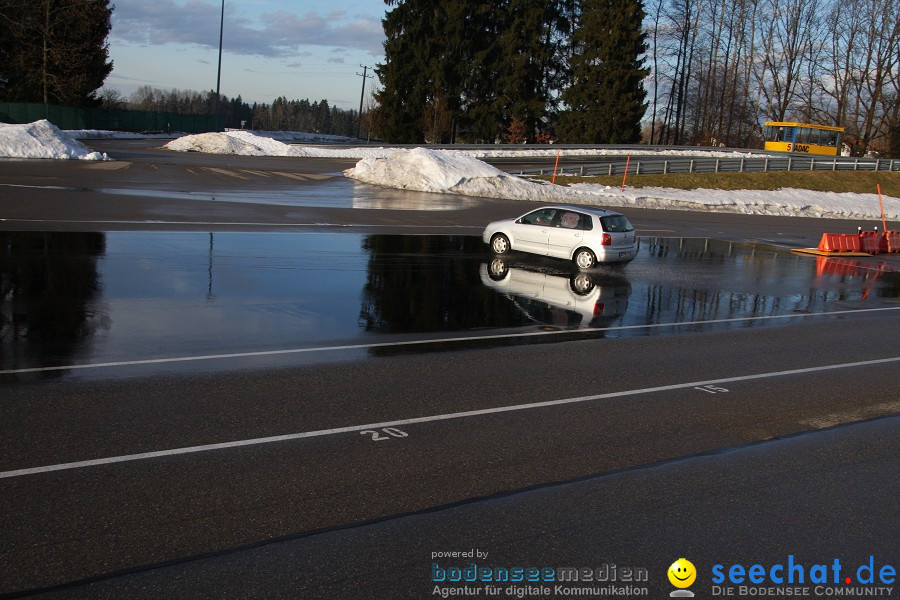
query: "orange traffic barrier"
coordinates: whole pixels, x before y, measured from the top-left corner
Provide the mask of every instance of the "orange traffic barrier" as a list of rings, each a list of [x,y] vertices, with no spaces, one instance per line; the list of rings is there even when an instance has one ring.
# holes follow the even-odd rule
[[[900,253],[900,231],[886,231],[881,235],[880,248],[881,252],[890,253]]]
[[[863,231],[858,234],[859,240],[859,251],[870,254],[878,254],[880,251],[879,247],[880,245],[880,235],[875,231]]]
[[[834,234],[824,233],[821,238],[818,250],[822,252],[861,252],[860,236],[856,234]]]

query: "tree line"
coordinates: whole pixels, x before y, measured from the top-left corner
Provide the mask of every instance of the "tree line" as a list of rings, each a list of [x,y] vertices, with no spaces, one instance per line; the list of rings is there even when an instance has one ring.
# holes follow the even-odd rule
[[[763,121],[797,121],[845,127],[845,138],[857,156],[870,151],[900,155],[900,4],[895,0],[444,0],[385,0],[385,59],[376,67],[381,84],[362,120],[363,131],[392,142],[539,142],[693,144],[759,147]],[[102,105],[191,114],[213,114],[216,93],[140,88],[129,99],[101,86],[112,69],[107,40],[113,7],[109,0],[0,0],[0,99],[13,102],[39,102],[81,107]],[[320,101],[277,99],[270,104],[249,104],[240,98],[219,97],[226,126],[356,135],[359,114]]]
[[[871,151],[900,153],[898,86],[900,82],[900,7],[896,0],[649,0],[646,12],[642,0],[449,0],[438,4],[422,0],[385,0],[385,62],[376,68],[382,83],[371,125],[380,136],[392,141],[540,141],[551,137],[561,142],[687,144],[759,147],[764,121],[793,121],[842,126],[855,155]]]
[[[356,136],[358,111],[346,110],[330,105],[328,101],[289,100],[285,97],[278,97],[270,104],[245,102],[240,95],[230,99],[225,95],[220,95],[219,110],[226,128],[240,128],[260,130],[309,132],[333,135]],[[193,90],[161,89],[146,85],[140,87],[126,99],[117,90],[105,89],[100,92],[105,107],[183,114],[197,114],[212,115],[215,110],[215,90],[202,93]]]
[[[648,56],[652,72],[650,86],[654,91],[645,135],[651,143],[744,146],[758,145],[763,121],[793,121],[845,127],[844,139],[858,156],[870,150],[887,153],[898,133],[900,102],[900,6],[896,0],[651,0],[647,25],[651,47]],[[893,151],[900,156],[900,140],[895,140]]]

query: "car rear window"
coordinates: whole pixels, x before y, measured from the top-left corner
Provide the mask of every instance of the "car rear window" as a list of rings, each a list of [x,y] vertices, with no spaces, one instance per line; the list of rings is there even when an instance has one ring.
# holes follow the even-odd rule
[[[634,231],[634,227],[626,217],[622,215],[617,215],[613,216],[609,216],[599,217],[604,231],[609,232],[629,232]]]

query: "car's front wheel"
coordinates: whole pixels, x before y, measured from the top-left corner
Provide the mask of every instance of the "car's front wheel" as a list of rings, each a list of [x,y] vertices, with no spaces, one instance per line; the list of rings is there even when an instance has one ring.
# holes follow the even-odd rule
[[[590,274],[582,272],[571,277],[570,286],[574,293],[580,296],[586,295],[592,291],[596,287],[591,278]]]
[[[499,254],[506,254],[510,249],[510,244],[509,239],[505,235],[501,234],[495,234],[491,240],[491,248],[494,253]]]
[[[590,269],[596,265],[596,258],[593,252],[586,248],[580,248],[575,253],[573,259],[576,265],[581,269]]]
[[[505,278],[509,271],[509,269],[504,259],[500,258],[495,258],[491,260],[488,269],[490,278],[495,281],[500,281]]]

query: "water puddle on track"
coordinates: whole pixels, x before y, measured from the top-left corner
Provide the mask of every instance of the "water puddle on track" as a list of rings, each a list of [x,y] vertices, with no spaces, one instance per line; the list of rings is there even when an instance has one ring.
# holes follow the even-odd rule
[[[206,191],[200,192],[169,189],[107,188],[97,190],[106,194],[154,198],[166,198],[202,202],[226,202],[301,207],[344,208],[379,210],[450,211],[477,206],[480,202],[477,198],[451,194],[440,194],[383,188],[378,186],[364,185],[342,177],[333,177],[326,186],[315,182],[280,189],[269,187],[263,189]]]
[[[66,233],[0,232],[0,367],[2,371],[70,365],[307,348],[391,344],[403,341],[483,336],[532,331],[592,330],[607,338],[774,324],[792,319],[746,319],[878,306],[900,295],[900,276],[875,260],[825,259],[795,255],[770,248],[705,239],[643,238],[637,259],[623,268],[602,267],[581,273],[564,261],[515,254],[502,258],[493,257],[477,236],[364,235],[347,233],[187,233],[155,232]],[[271,357],[244,361],[240,366],[271,366]],[[381,352],[370,347],[357,351],[356,357]],[[291,355],[289,365],[314,357]],[[640,327],[672,323],[691,323],[677,327]],[[207,368],[198,361],[189,365],[192,370]],[[47,372],[58,377],[67,370]]]

